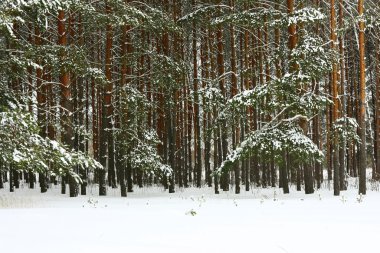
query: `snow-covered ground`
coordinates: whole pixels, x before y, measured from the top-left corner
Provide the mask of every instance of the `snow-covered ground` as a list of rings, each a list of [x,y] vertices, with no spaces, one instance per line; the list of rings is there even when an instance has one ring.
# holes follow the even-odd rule
[[[175,194],[170,194],[159,188],[137,189],[126,198],[121,198],[117,190],[109,190],[107,197],[97,197],[97,189],[89,189],[90,195],[73,198],[59,194],[59,187],[51,189],[45,194],[40,194],[38,190],[19,189],[14,193],[9,193],[6,188],[0,191],[0,252],[12,253],[17,252],[39,253],[50,252],[58,253],[115,252],[213,252],[302,253],[343,252],[376,252],[380,248],[378,240],[380,236],[380,194],[376,186],[363,197],[357,196],[357,189],[351,188],[339,197],[334,197],[325,185],[323,190],[307,196],[302,192],[296,192],[293,188],[288,196],[283,195],[279,189],[257,189],[237,195],[230,192],[223,192],[219,195],[214,195],[211,188],[178,190]]]

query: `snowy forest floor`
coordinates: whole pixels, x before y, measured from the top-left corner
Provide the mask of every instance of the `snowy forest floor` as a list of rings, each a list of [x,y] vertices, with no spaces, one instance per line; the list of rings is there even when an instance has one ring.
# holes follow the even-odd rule
[[[6,189],[0,190],[0,244],[1,252],[12,253],[20,252],[37,253],[52,252],[56,253],[117,252],[233,252],[281,253],[362,252],[376,252],[379,248],[378,239],[380,235],[380,193],[377,185],[368,185],[368,192],[366,196],[359,197],[355,186],[356,182],[352,181],[348,190],[336,198],[326,184],[313,195],[307,195],[292,188],[289,195],[283,195],[281,189],[254,189],[236,196],[232,191],[214,195],[212,188],[194,189],[176,189],[176,193],[170,194],[157,187],[137,189],[126,198],[120,198],[118,189],[109,189],[107,197],[98,197],[96,188],[88,188],[89,195],[72,198],[60,194],[60,186],[54,186],[46,194],[40,194],[38,189],[32,190],[25,187],[11,194]]]

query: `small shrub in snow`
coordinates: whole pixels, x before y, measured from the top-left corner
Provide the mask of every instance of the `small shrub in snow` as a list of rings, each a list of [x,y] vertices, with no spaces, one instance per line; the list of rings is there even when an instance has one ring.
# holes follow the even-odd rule
[[[192,209],[190,210],[184,214],[193,216],[197,215],[197,213],[194,209]]]

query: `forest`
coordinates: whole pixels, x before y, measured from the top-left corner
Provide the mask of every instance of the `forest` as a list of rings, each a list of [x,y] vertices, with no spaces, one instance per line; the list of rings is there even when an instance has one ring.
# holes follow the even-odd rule
[[[346,190],[350,178],[358,179],[357,193],[365,196],[369,183],[380,181],[380,5],[378,0],[272,0],[143,0],[2,0],[0,4],[0,188],[7,186],[11,192],[17,191],[21,182],[31,189],[39,188],[42,193],[59,184],[61,193],[74,197],[88,194],[88,186],[96,185],[100,196],[107,195],[108,190],[118,188],[123,198],[138,188],[158,186],[172,194],[182,188],[212,188],[214,192],[231,191],[237,194],[259,188],[279,188],[285,194],[291,192],[291,187],[311,195],[325,183],[331,184],[335,196]]]

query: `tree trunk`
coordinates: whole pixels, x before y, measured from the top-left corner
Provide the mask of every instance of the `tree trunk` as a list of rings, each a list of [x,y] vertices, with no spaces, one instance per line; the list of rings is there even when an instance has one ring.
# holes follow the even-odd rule
[[[364,0],[358,0],[359,24],[359,57],[360,79],[360,96],[359,127],[360,128],[359,133],[361,142],[359,150],[359,194],[366,195],[366,77],[365,66],[366,68],[365,59],[365,21],[363,16],[364,14]]]
[[[72,110],[72,103],[70,76],[68,70],[62,66],[60,75],[61,91],[61,107],[63,108],[61,114],[61,123],[63,127],[63,132],[62,139],[63,143],[69,146],[69,147],[73,147],[72,137],[73,135],[71,114]],[[61,10],[58,15],[58,44],[63,47],[67,46],[67,37],[65,25],[65,13]],[[70,197],[76,197],[79,191],[77,183],[70,175],[69,178],[70,193]],[[66,192],[65,191],[65,179],[62,179],[62,193]],[[62,48],[61,59],[65,61],[66,55]]]
[[[193,74],[194,108],[194,149],[195,163],[196,181],[196,185],[199,189],[201,187],[202,173],[202,159],[201,144],[200,121],[200,114],[199,105],[200,101],[198,93],[198,82],[199,84],[198,75],[198,63],[197,65],[198,60],[197,39],[197,30],[194,21],[193,23],[192,41],[193,63]],[[195,5],[195,1],[193,1],[193,5]]]
[[[219,25],[217,31],[217,61],[219,80],[219,87],[224,98],[226,98],[225,80],[224,76],[225,72],[224,59],[223,30],[221,25]],[[225,160],[227,158],[228,148],[227,132],[227,128],[225,120],[224,119],[222,123],[221,136],[221,149],[220,149],[222,156],[222,160]],[[221,179],[222,183],[222,187],[224,191],[228,191],[229,189],[229,174],[230,173],[226,172],[222,174]]]
[[[4,184],[3,175],[4,174],[3,170],[3,166],[0,160],[0,189],[3,189],[4,188]]]
[[[237,77],[237,70],[236,55],[235,34],[235,30],[233,25],[230,25],[230,37],[231,59],[231,69],[232,73],[231,78],[231,97],[234,97],[237,93],[238,88],[237,85],[238,82]],[[238,144],[239,138],[239,132],[237,128],[238,122],[236,122],[234,118],[233,120],[232,129],[232,146],[234,150],[235,150]],[[235,163],[234,167],[235,187],[235,192],[236,194],[240,194],[240,168],[239,163]],[[230,0],[229,3],[230,7],[233,9],[235,5],[234,0]]]
[[[376,148],[375,146],[376,154],[376,174],[375,176],[376,180],[380,180],[380,47],[380,42],[378,38],[377,42],[376,59],[376,108],[376,120],[375,124],[376,126],[375,130],[376,134]]]
[[[340,181],[339,150],[339,145],[337,133],[332,133],[334,134],[333,139],[333,149],[332,153],[334,177],[334,195],[339,197],[340,193]],[[339,113],[338,86],[337,82],[338,80],[338,68],[337,63],[333,62],[333,67],[331,79],[332,95],[333,100],[332,119],[332,124],[336,124],[338,117]],[[336,27],[335,1],[336,0],[330,0],[331,16],[330,15],[331,37],[331,48],[334,52],[336,49],[337,40]]]
[[[342,118],[346,116],[346,86],[345,62],[345,58],[344,47],[345,49],[344,41],[344,37],[342,34],[339,38],[340,65],[340,91],[339,91],[341,99],[340,108],[340,114]],[[346,140],[344,136],[342,136],[342,140],[339,147],[339,170],[340,190],[347,190],[346,185],[345,175],[346,161],[346,148],[347,150]],[[344,16],[343,9],[344,11],[343,0],[339,0],[339,26],[342,30],[344,26],[343,20]],[[346,126],[346,121],[345,124]]]
[[[10,164],[9,167],[9,188],[10,192],[14,192],[14,184],[13,175],[14,177],[13,172],[13,164]]]

